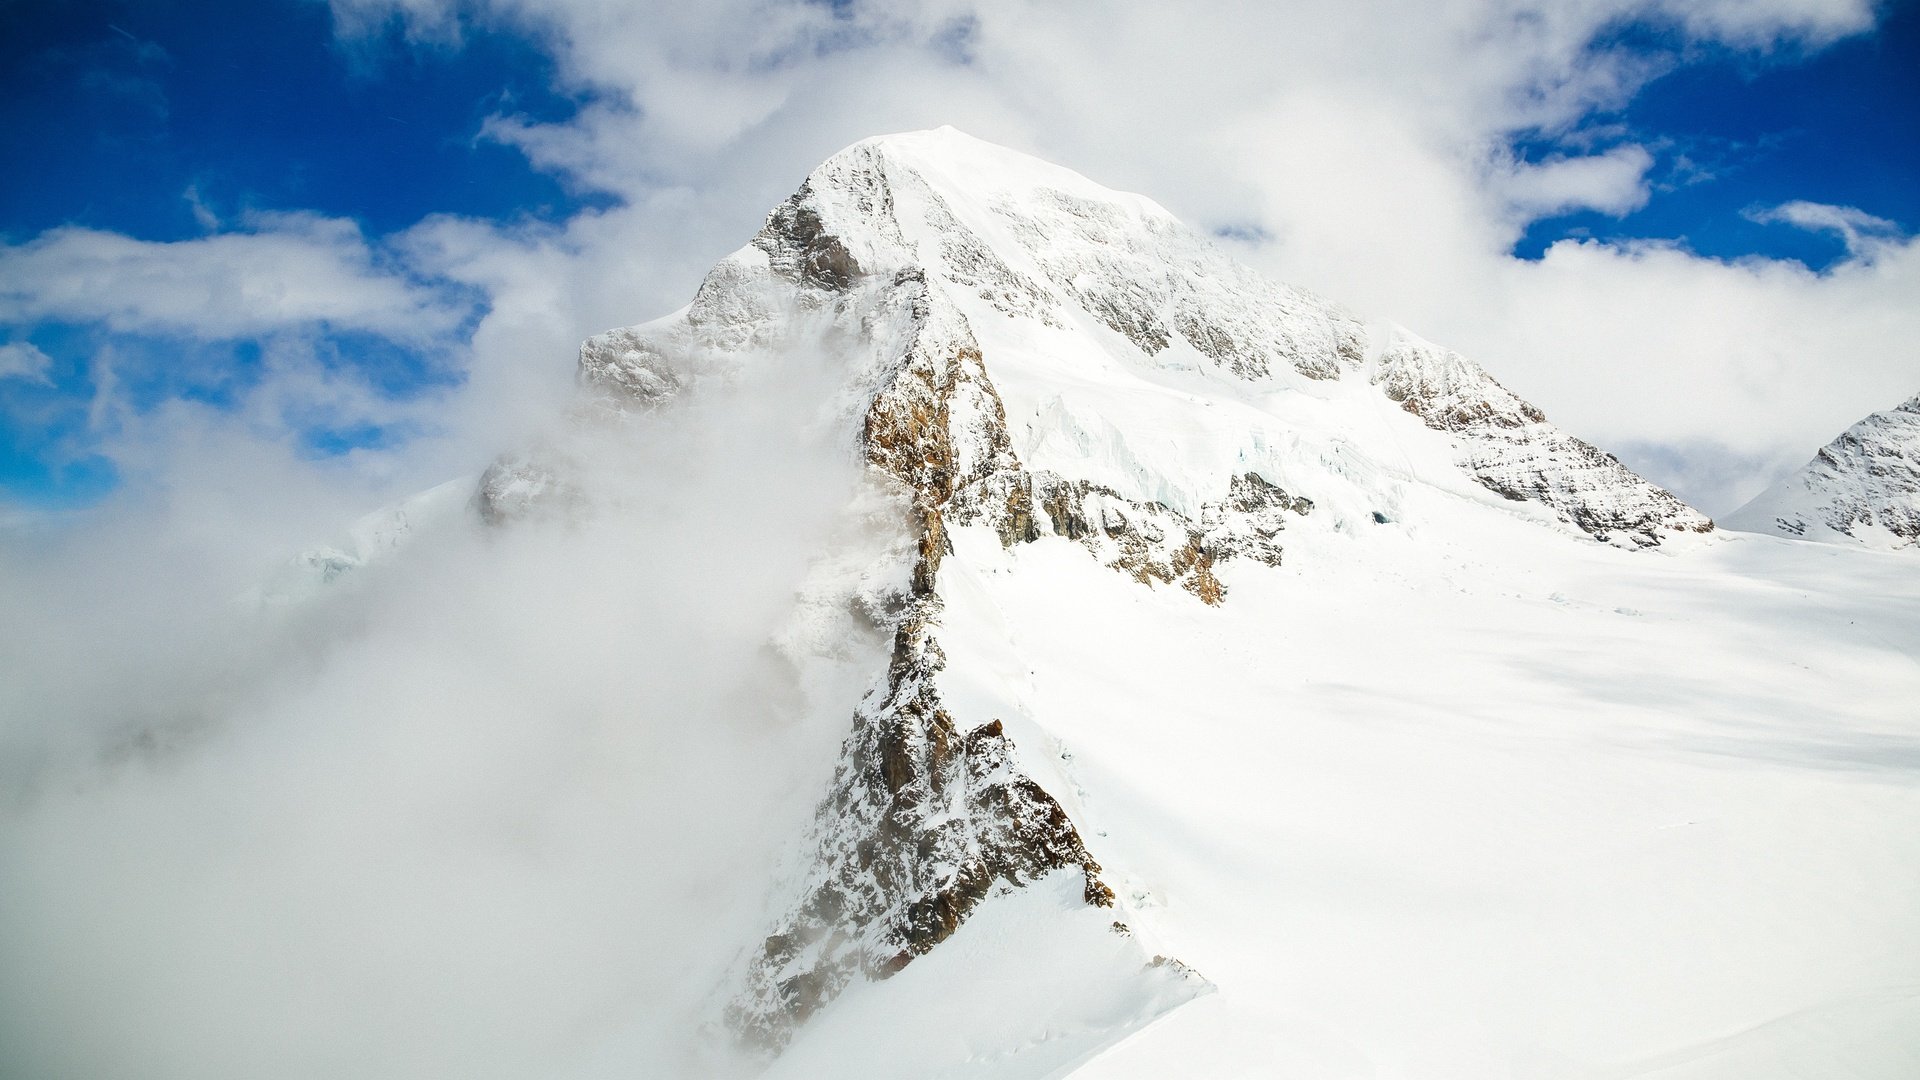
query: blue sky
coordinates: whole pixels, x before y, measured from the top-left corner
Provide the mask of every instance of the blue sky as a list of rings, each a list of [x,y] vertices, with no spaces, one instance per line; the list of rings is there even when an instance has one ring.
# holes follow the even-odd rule
[[[22,4],[0,46],[0,126],[9,160],[34,163],[0,174],[0,229],[14,246],[61,226],[81,226],[156,242],[182,241],[235,228],[252,212],[297,211],[350,220],[376,239],[438,213],[502,220],[561,220],[604,200],[532,167],[521,152],[477,136],[484,118],[502,110],[550,121],[571,116],[577,101],[555,90],[554,62],[523,37],[477,31],[444,48],[409,45],[397,33],[340,45],[326,6],[301,0],[92,3]],[[110,351],[130,408],[143,411],[173,397],[227,405],[258,376],[262,338],[120,332],[92,321],[37,320],[6,325],[4,341],[29,341],[52,361],[45,382],[0,381],[10,406],[0,440],[0,484],[12,500],[55,505],[90,502],[120,482],[114,463],[91,450],[89,404],[97,389],[92,360]],[[318,322],[291,329],[330,364],[349,366],[388,393],[404,396],[458,377],[439,363],[438,343],[399,342]],[[297,437],[317,455],[407,436],[377,425],[307,426]]]
[[[0,49],[0,132],[11,167],[0,174],[0,299],[0,494],[15,506],[85,506],[129,482],[125,429],[175,402],[240,416],[314,460],[398,447],[434,433],[432,410],[406,407],[457,392],[469,375],[476,334],[507,299],[418,251],[421,222],[445,214],[499,237],[566,226],[647,199],[651,166],[688,191],[721,186],[715,175],[755,159],[737,143],[781,138],[726,114],[726,96],[830,94],[807,64],[884,65],[887,34],[907,33],[941,79],[978,81],[926,90],[911,108],[833,100],[794,160],[820,157],[862,133],[945,119],[942,94],[993,138],[995,117],[1030,144],[1075,127],[1075,116],[1031,117],[1006,104],[1042,96],[1035,85],[992,84],[993,19],[985,16],[901,32],[860,5],[786,5],[797,37],[779,41],[780,16],[759,27],[641,14],[614,30],[662,44],[659,72],[602,55],[591,5],[537,19],[510,5],[451,5],[432,18],[370,0],[331,7],[311,0],[12,3]],[[1904,241],[1920,222],[1920,3],[1879,7],[1877,27],[1866,33],[1704,32],[1675,17],[1647,12],[1579,30],[1578,66],[1602,56],[1637,74],[1618,95],[1599,94],[1541,124],[1486,119],[1486,135],[1522,168],[1628,148],[1650,160],[1630,204],[1536,210],[1502,257],[1536,262],[1559,240],[1660,242],[1710,263],[1790,259],[1821,273],[1851,265],[1862,236]],[[262,412],[263,386],[291,372],[312,392]],[[1648,460],[1665,461],[1708,436],[1680,431]],[[1084,134],[1059,137],[1061,154],[1108,152]],[[707,54],[680,94],[672,64]],[[1176,195],[1206,182],[1191,170],[1164,178]],[[704,95],[716,116],[671,114]],[[330,283],[327,296],[296,295],[315,279]],[[265,299],[224,300],[247,283]],[[733,149],[705,132],[739,129]],[[1263,222],[1258,209],[1221,218]],[[520,138],[488,124],[509,117]]]
[[[1652,196],[1644,207],[1621,217],[1591,212],[1542,219],[1532,224],[1516,252],[1530,258],[1563,236],[1681,238],[1698,253],[1724,258],[1758,255],[1799,260],[1819,270],[1846,254],[1839,236],[1754,220],[1754,210],[1797,199],[1859,208],[1912,229],[1920,223],[1920,4],[1904,3],[1890,8],[1877,33],[1846,40],[1809,55],[1799,49],[1766,58],[1723,46],[1689,49],[1670,29],[1636,24],[1611,34],[1620,47],[1643,52],[1671,70],[1646,86],[1623,109],[1595,113],[1590,128],[1618,127],[1617,139],[1632,138],[1657,149]],[[1563,150],[1560,139],[1520,138],[1515,145],[1523,155],[1538,158]]]
[[[83,224],[166,241],[205,232],[185,194],[190,188],[211,213],[230,216],[243,208],[303,209],[353,217],[374,233],[401,229],[432,211],[485,216],[565,217],[580,205],[553,176],[532,169],[517,151],[477,138],[482,120],[503,109],[551,121],[571,115],[577,103],[555,89],[555,63],[532,42],[507,34],[469,31],[457,46],[409,47],[396,33],[344,47],[335,43],[327,7],[303,0],[97,3],[82,1],[27,5],[0,47],[7,84],[0,122],[13,149],[36,164],[0,177],[0,206],[8,235],[16,240],[60,224]]]

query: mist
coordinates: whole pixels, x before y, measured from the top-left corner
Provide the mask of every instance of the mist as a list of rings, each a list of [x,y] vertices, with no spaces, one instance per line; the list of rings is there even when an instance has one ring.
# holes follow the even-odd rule
[[[284,499],[260,501],[226,543],[204,543],[194,498],[124,499],[83,520],[0,540],[0,646],[6,653],[0,732],[0,1075],[44,1078],[723,1075],[738,1067],[717,1024],[727,978],[767,930],[768,890],[796,849],[885,642],[859,619],[853,595],[905,540],[900,505],[862,478],[834,356],[805,353],[661,412],[614,422],[556,421],[545,437],[582,497],[497,529],[464,518],[290,603],[260,603],[260,586],[292,552],[264,553],[310,510],[311,486],[289,478]],[[795,397],[823,403],[811,422],[793,424]]]

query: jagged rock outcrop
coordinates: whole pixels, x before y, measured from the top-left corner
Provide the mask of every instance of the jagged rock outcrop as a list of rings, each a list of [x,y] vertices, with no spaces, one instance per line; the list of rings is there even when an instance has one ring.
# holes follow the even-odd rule
[[[858,713],[809,842],[814,851],[799,886],[800,901],[787,912],[750,961],[743,992],[728,1012],[733,1025],[750,1043],[769,1050],[783,1046],[795,1028],[857,978],[884,979],[947,938],[993,892],[1022,886],[1056,870],[1077,868],[1083,875],[1085,901],[1111,907],[1114,895],[1061,804],[1021,769],[1000,720],[965,726],[945,706],[934,680],[945,662],[935,636],[940,603],[934,588],[942,542],[937,509],[921,517],[911,601],[897,623],[888,675]]]
[[[754,241],[755,246],[767,254],[776,273],[822,289],[845,290],[861,270],[857,262],[838,237],[824,229],[819,214],[812,205],[810,184],[804,184],[798,192],[770,214],[761,233]]]
[[[622,328],[586,340],[581,349],[578,370],[581,385],[595,400],[602,401],[623,411],[657,407],[671,400],[681,387],[683,377],[675,365],[641,335]]]
[[[867,464],[908,492],[913,565],[892,631],[894,644],[887,673],[856,717],[808,844],[812,851],[792,905],[752,959],[728,1018],[755,1045],[777,1050],[794,1029],[857,978],[884,979],[948,937],[991,893],[1024,885],[1056,870],[1078,868],[1088,904],[1111,906],[1114,897],[1066,810],[1020,767],[999,719],[954,717],[935,681],[945,662],[938,642],[940,565],[948,550],[946,522],[988,523],[1007,545],[1033,540],[1031,487],[1011,449],[1001,407],[964,320],[928,291],[924,276],[902,271],[877,297],[865,325],[907,320],[907,346],[873,394],[862,423],[860,442]],[[811,256],[781,245],[820,245],[818,234],[790,227],[792,204],[775,212],[756,246],[769,254],[771,267],[807,286],[821,285],[807,270]]]
[[[1197,521],[1160,504],[1128,499],[1107,487],[1084,480],[1068,480],[1044,471],[1033,478],[1034,497],[1055,534],[1078,542],[1104,564],[1145,584],[1177,584],[1208,604],[1218,604],[1225,598],[1226,588],[1212,571],[1217,562],[1238,557],[1277,567],[1283,557],[1278,535],[1286,526],[1286,515],[1303,516],[1313,508],[1310,500],[1290,495],[1252,471],[1232,478],[1225,498],[1205,504]]]
[[[950,526],[983,525],[1007,547],[1038,541],[1047,532],[1080,543],[1104,563],[1144,583],[1179,584],[1207,603],[1219,603],[1226,591],[1210,570],[1216,558],[1246,557],[1277,565],[1284,514],[1306,514],[1312,505],[1251,473],[1231,478],[1226,494],[1195,522],[1158,503],[1128,499],[1106,487],[1023,468],[1007,431],[1005,412],[965,318],[913,268],[898,271],[860,321],[869,329],[905,318],[912,327],[904,354],[882,376],[861,424],[860,444],[869,467],[899,482],[910,495],[914,560],[887,676],[859,713],[817,821],[801,895],[750,963],[746,993],[732,1008],[734,1025],[764,1046],[779,1047],[805,1019],[857,978],[883,979],[950,936],[984,898],[1060,869],[1078,868],[1088,904],[1110,906],[1114,897],[1066,810],[1019,766],[1014,748],[998,718],[956,720],[939,694],[939,574]],[[820,250],[838,266],[855,265],[817,231],[818,215],[790,202],[774,212],[756,244],[774,272],[804,287],[848,289],[854,279],[817,273]]]
[[[476,484],[471,503],[473,511],[486,526],[500,526],[538,514],[568,512],[578,507],[584,498],[578,486],[569,479],[571,463],[555,447],[542,445],[528,450],[500,455],[483,473]]]
[[[1727,518],[1734,527],[1801,538],[1891,548],[1913,548],[1920,540],[1920,395],[1893,408],[1862,419],[1817,452],[1814,459]]]
[[[1481,368],[1453,352],[1401,335],[1380,355],[1372,380],[1392,401],[1453,440],[1456,462],[1486,488],[1516,502],[1533,501],[1551,508],[1572,524],[1602,541],[1623,537],[1640,546],[1656,546],[1667,531],[1708,532],[1713,522],[1666,491],[1633,474],[1612,455],[1549,425],[1541,410],[1510,392]]]

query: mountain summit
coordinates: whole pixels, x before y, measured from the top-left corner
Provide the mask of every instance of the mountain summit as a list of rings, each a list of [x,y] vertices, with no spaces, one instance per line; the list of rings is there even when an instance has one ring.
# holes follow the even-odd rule
[[[908,351],[938,358],[924,407],[966,403],[961,415],[940,417],[942,453],[958,455],[939,475],[908,465],[887,443],[916,436],[873,416],[863,435],[882,467],[939,485],[934,501],[1030,537],[1037,499],[1116,498],[1179,517],[1197,538],[1238,477],[1306,495],[1344,527],[1394,515],[1407,483],[1431,487],[1629,546],[1654,546],[1671,533],[1708,531],[1710,521],[1593,447],[1560,431],[1471,361],[1397,328],[1371,328],[1337,306],[1244,268],[1147,198],[1111,191],[1060,167],[945,129],[866,139],[829,159],[769,219],[755,240],[714,268],[687,309],[665,320],[593,338],[582,350],[580,381],[615,410],[658,404],[686,385],[746,364],[833,309],[862,349],[860,378],[877,398],[896,390]],[[1205,591],[1205,567],[1189,558],[1172,577]],[[1098,546],[1106,539],[1054,519],[1060,534]],[[1171,548],[1147,561],[1171,571]]]

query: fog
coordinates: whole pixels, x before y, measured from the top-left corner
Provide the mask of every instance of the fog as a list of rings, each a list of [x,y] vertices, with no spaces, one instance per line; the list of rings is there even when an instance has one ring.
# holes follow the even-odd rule
[[[202,542],[204,500],[130,496],[60,530],[11,535],[0,558],[4,807],[0,819],[0,1074],[41,1079],[722,1074],[732,1068],[713,1024],[729,971],[766,931],[770,886],[795,850],[884,643],[848,614],[851,585],[812,558],[826,547],[882,554],[904,537],[897,505],[863,488],[832,356],[811,356],[625,424],[556,423],[547,436],[584,498],[497,530],[460,520],[293,603],[261,604],[254,586],[282,570],[271,542],[311,515],[312,478],[289,466],[281,497],[254,500],[220,544]],[[796,426],[794,400],[822,402],[814,420]],[[809,641],[835,639],[837,655],[815,655]]]

